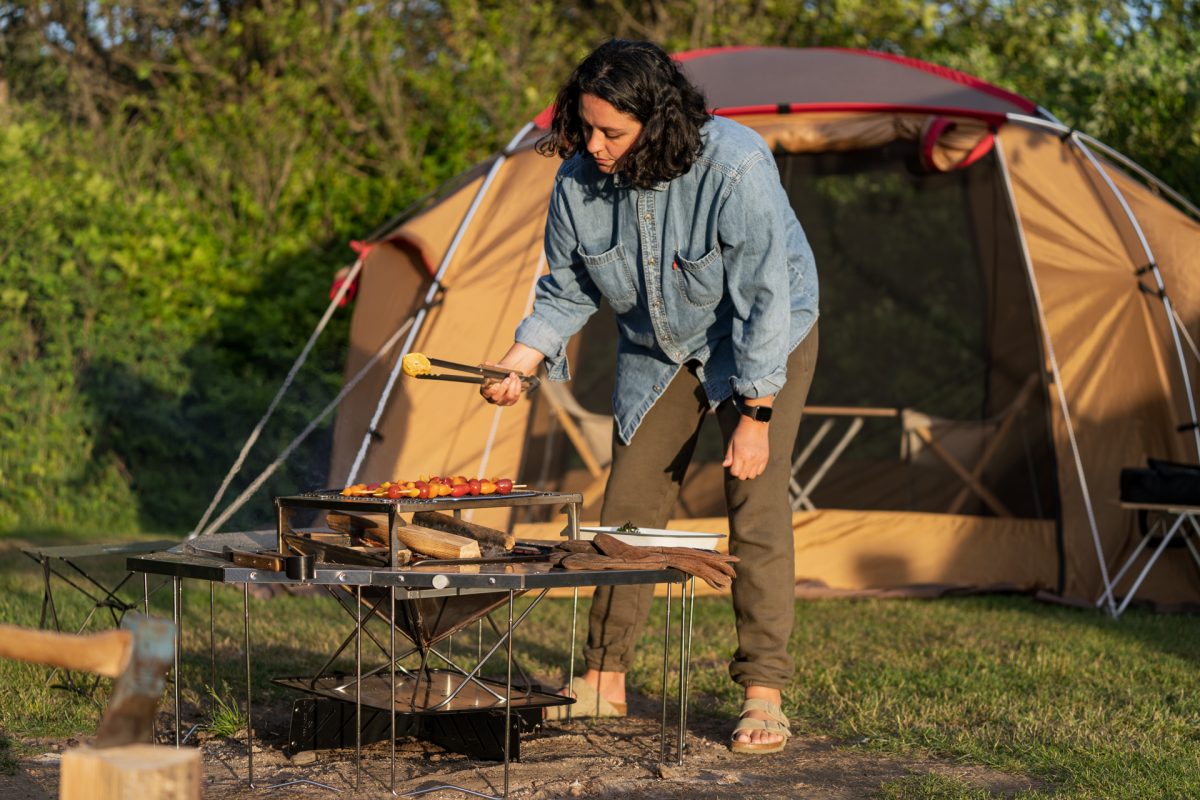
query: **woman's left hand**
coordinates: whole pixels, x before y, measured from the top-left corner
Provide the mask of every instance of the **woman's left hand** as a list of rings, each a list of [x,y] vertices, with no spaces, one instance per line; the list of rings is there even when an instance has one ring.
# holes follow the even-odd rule
[[[732,475],[741,480],[749,480],[760,476],[765,470],[769,455],[768,423],[756,421],[747,417],[742,417],[732,436],[722,465],[729,469]]]

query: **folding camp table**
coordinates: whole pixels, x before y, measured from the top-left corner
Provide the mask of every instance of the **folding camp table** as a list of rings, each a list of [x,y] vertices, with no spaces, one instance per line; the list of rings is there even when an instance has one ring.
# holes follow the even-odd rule
[[[353,644],[355,673],[330,683],[326,670],[332,658],[313,677],[276,679],[274,683],[354,704],[351,727],[355,751],[355,789],[361,789],[363,736],[366,725],[365,709],[382,712],[391,744],[389,790],[396,795],[396,737],[403,734],[396,717],[462,711],[451,704],[460,694],[482,710],[503,715],[499,736],[504,767],[503,790],[498,797],[447,784],[437,788],[488,798],[508,797],[510,757],[516,716],[528,706],[539,704],[536,690],[513,683],[514,655],[513,634],[551,589],[574,589],[569,677],[573,677],[578,588],[608,585],[667,584],[662,671],[662,712],[659,760],[664,763],[673,744],[677,763],[682,764],[686,727],[694,580],[679,570],[565,570],[552,568],[551,563],[482,563],[459,567],[449,560],[398,567],[318,563],[311,579],[294,579],[281,572],[236,565],[220,556],[225,546],[248,551],[266,551],[278,545],[278,530],[206,535],[168,551],[129,557],[127,564],[133,571],[169,577],[173,583],[173,618],[181,633],[176,641],[174,675],[179,675],[183,634],[181,583],[184,578],[218,584],[241,585],[243,597],[243,647],[245,683],[247,783],[251,789],[275,789],[302,783],[328,789],[333,787],[307,779],[287,780],[267,786],[255,783],[252,699],[250,585],[320,585],[353,594],[347,609],[354,617],[354,628],[337,652]],[[448,658],[441,659],[457,671],[454,689],[427,706],[418,703],[417,687],[431,688],[433,680],[404,682],[414,674],[399,665],[396,637],[399,606],[427,599],[476,596],[495,599],[486,608],[507,611],[507,625],[497,627],[499,639],[472,671],[462,670]],[[474,507],[532,505],[564,506],[571,538],[578,538],[578,512],[581,494],[525,493],[532,496],[480,496]],[[679,586],[678,649],[678,727],[673,743],[667,736],[667,698],[672,619],[671,586]],[[492,655],[505,658],[505,679],[481,679],[479,670]],[[385,665],[364,671],[362,645],[374,641]],[[282,518],[286,507],[314,506],[313,497],[276,498]],[[386,641],[367,628],[368,619],[392,621]],[[514,598],[527,591],[536,593],[527,609],[514,616]],[[181,745],[179,684],[175,683],[175,746]],[[216,677],[210,600],[210,660]],[[412,500],[394,504],[401,510],[432,502]],[[364,597],[377,599],[364,616]],[[352,505],[354,500],[344,498],[335,503]]]
[[[1113,611],[1114,617],[1119,617],[1131,601],[1154,565],[1165,551],[1177,532],[1200,569],[1200,553],[1192,537],[1200,537],[1200,506],[1191,505],[1132,502],[1121,501],[1120,506],[1123,510],[1156,512],[1158,516],[1135,550],[1118,571],[1110,583],[1110,587],[1103,592],[1096,602],[1097,607],[1115,600],[1110,593],[1154,540],[1156,533],[1163,536],[1121,602]]]
[[[106,610],[114,627],[119,627],[126,612],[135,608],[136,604],[122,598],[119,593],[134,574],[126,569],[111,581],[97,571],[95,562],[103,558],[128,556],[159,551],[177,544],[170,539],[143,542],[54,546],[34,546],[22,548],[22,552],[41,565],[43,580],[43,596],[39,628],[63,632],[62,622],[54,595],[54,577],[87,599],[91,604],[83,620],[72,633],[82,633],[88,628],[99,611]],[[76,680],[69,672],[64,672],[64,687],[89,696],[100,681],[98,677],[89,678],[85,683]]]

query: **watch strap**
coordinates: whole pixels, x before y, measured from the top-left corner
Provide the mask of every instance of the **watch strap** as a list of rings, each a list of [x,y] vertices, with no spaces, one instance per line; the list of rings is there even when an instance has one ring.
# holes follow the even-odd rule
[[[752,406],[739,402],[737,405],[739,412],[744,416],[760,422],[769,422],[773,413],[773,409],[768,406]]]

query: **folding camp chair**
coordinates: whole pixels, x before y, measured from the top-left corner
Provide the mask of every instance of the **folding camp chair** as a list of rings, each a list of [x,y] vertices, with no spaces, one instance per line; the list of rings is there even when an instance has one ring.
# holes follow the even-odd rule
[[[810,496],[826,476],[861,430],[867,417],[878,418],[895,418],[899,412],[893,408],[882,408],[819,406],[805,406],[804,417],[823,417],[821,424],[793,459],[789,487],[790,501],[793,512],[802,509],[812,511],[817,509]],[[805,482],[801,482],[799,475],[801,469],[812,457],[829,433],[833,431],[839,421],[846,421],[845,427],[840,438]]]
[[[1028,403],[1037,385],[1036,375],[1030,375],[1010,405],[998,415],[982,421],[943,420],[907,407],[900,412],[902,433],[901,458],[910,463],[936,461],[949,468],[964,484],[952,500],[945,513],[958,513],[973,492],[999,517],[1012,517],[1012,513],[1003,502],[982,484],[981,479],[984,471],[1008,436],[1021,412]],[[964,461],[974,462],[969,470]]]

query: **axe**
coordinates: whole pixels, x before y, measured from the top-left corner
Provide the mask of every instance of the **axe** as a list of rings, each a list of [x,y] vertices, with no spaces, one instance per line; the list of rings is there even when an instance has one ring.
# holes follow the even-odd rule
[[[131,613],[125,616],[121,629],[87,635],[64,634],[0,624],[0,657],[96,674],[113,679],[113,687],[107,708],[98,726],[94,747],[98,749],[153,741],[153,725],[158,702],[164,690],[167,670],[172,663],[176,630],[175,625],[167,620]]]

